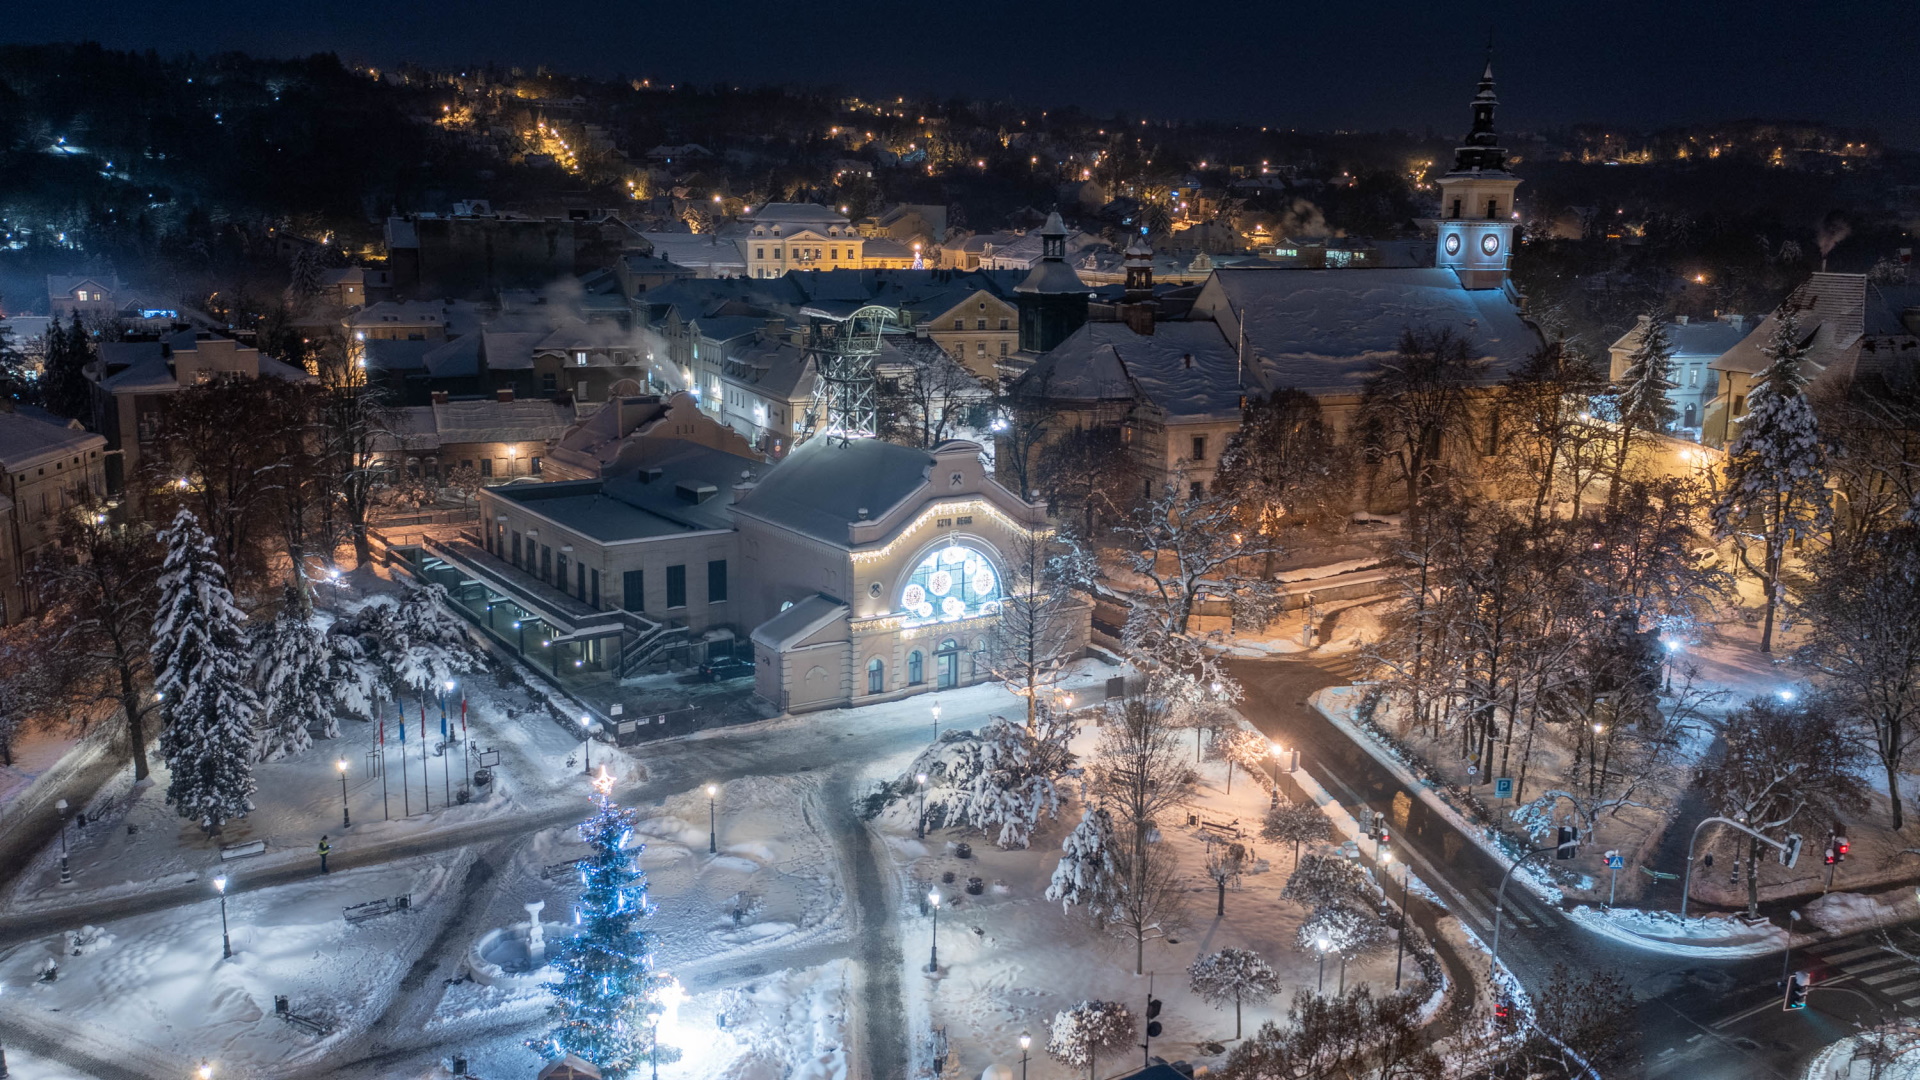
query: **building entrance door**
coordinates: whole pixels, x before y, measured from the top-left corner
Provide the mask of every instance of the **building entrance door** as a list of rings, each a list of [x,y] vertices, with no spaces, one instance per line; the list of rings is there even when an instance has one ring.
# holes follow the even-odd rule
[[[958,686],[958,661],[959,651],[957,642],[951,638],[941,642],[935,654],[935,662],[937,674],[937,688],[944,689]]]

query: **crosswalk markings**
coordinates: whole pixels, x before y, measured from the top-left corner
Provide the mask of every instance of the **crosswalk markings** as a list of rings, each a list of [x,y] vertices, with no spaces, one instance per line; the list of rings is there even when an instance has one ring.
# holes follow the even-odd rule
[[[1895,955],[1873,960],[1864,960],[1860,962],[1844,965],[1842,969],[1856,976],[1863,975],[1868,972],[1910,963],[1906,958]]]
[[[1894,980],[1913,976],[1914,968],[1909,967],[1899,967],[1868,976],[1861,980],[1866,984],[1875,986]]]
[[[1876,953],[1884,953],[1884,947],[1877,945],[1861,947],[1830,955],[1822,955],[1822,959],[1829,963],[1840,964],[1849,960]],[[1816,946],[1812,950],[1817,956],[1821,951],[1821,946]]]
[[[1915,978],[1906,982],[1880,987],[1881,992],[1891,997],[1920,987],[1920,978]]]
[[[1920,996],[1915,996],[1904,999],[1899,1003],[1904,1007],[1911,1008],[1920,1003]]]

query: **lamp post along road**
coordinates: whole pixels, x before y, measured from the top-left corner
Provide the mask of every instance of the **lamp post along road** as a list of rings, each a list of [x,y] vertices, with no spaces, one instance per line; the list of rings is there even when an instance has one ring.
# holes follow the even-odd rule
[[[941,900],[938,890],[932,890],[928,895],[932,918],[931,930],[930,961],[926,971],[930,973],[938,973],[937,946],[937,936],[938,914],[940,908]]]
[[[585,764],[584,773],[591,775],[591,738],[590,717],[584,715],[579,719],[583,730],[583,737]]]
[[[1027,1080],[1027,1069],[1032,1038],[1030,1034],[1023,1031],[1019,1038],[1019,1044],[1022,1051],[1021,1066],[1021,1080]],[[4,1076],[4,1072],[0,1072],[0,1077]]]
[[[1318,975],[1316,993],[1323,994],[1324,990],[1324,974],[1326,953],[1330,946],[1330,941],[1326,937],[1321,937],[1316,942],[1316,949],[1318,953]]]
[[[223,959],[231,958],[232,954],[231,949],[227,910],[226,888],[228,880],[224,874],[214,878],[212,883],[219,895],[222,927],[223,949]]]
[[[1784,865],[1791,867],[1797,859],[1798,849],[1798,834],[1789,834],[1790,843],[1775,840],[1762,834],[1742,823],[1728,818],[1715,816],[1703,819],[1695,827],[1689,841],[1687,867],[1684,877],[1680,913],[1681,919],[1686,917],[1690,888],[1691,874],[1694,863],[1694,849],[1700,830],[1708,824],[1717,823],[1732,827],[1776,849]]]
[[[717,854],[717,829],[715,805],[715,801],[717,794],[717,785],[708,784],[705,789],[709,797],[710,825],[709,850],[711,854]]]
[[[60,839],[61,843],[60,884],[71,884],[72,880],[70,869],[67,842],[67,826],[69,805],[65,799],[60,799],[55,802],[55,807],[61,818]]]
[[[918,795],[917,828],[917,838],[924,839],[926,834],[925,817],[925,802],[928,777],[926,773],[917,773],[916,780]]]
[[[342,757],[336,760],[336,767],[340,777],[342,793],[343,829],[351,826],[346,773],[348,762]]]

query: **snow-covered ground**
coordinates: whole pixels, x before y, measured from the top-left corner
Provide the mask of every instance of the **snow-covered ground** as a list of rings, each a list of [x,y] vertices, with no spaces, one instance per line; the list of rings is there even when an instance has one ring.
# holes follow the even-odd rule
[[[1065,801],[1059,819],[1038,831],[1027,850],[1001,851],[985,837],[944,829],[917,840],[913,802],[898,803],[875,822],[889,858],[903,912],[901,935],[909,1030],[921,1061],[932,1029],[943,1029],[962,1076],[978,1075],[989,1066],[1018,1070],[1020,1033],[1035,1036],[1029,1073],[1037,1079],[1078,1077],[1082,1071],[1045,1057],[1046,1028],[1054,1014],[1087,999],[1117,1000],[1138,1016],[1144,1013],[1150,977],[1134,974],[1135,943],[1096,929],[1081,910],[1066,911],[1043,896],[1060,856],[1060,841],[1080,817],[1082,803],[1076,796]],[[1298,949],[1293,937],[1308,911],[1279,895],[1292,868],[1292,851],[1257,839],[1258,826],[1269,803],[1269,793],[1237,768],[1229,794],[1224,762],[1207,760],[1190,811],[1203,821],[1242,826],[1255,854],[1250,872],[1227,892],[1224,917],[1216,916],[1216,887],[1204,871],[1207,830],[1187,823],[1184,813],[1161,832],[1185,880],[1184,908],[1165,938],[1145,943],[1153,995],[1165,1003],[1157,1055],[1217,1064],[1224,1058],[1208,1045],[1230,1045],[1234,1034],[1233,1010],[1209,1006],[1190,990],[1187,969],[1197,957],[1229,947],[1250,949],[1266,959],[1280,976],[1282,991],[1266,1003],[1243,1006],[1243,1031],[1250,1033],[1266,1020],[1282,1018],[1293,992],[1318,986],[1318,956]],[[1390,993],[1395,973],[1391,947],[1347,964],[1346,981]],[[931,888],[940,892],[938,974],[927,973],[935,927],[920,901]],[[911,754],[876,764],[868,778],[894,780],[908,768]],[[1090,713],[1081,712],[1085,725],[1073,748],[1086,761],[1098,737]],[[1338,956],[1328,958],[1325,989],[1333,992],[1341,981]],[[1404,969],[1410,985],[1419,981],[1418,966],[1409,958]],[[982,879],[983,893],[969,896],[966,885],[973,876]],[[969,843],[972,857],[960,859],[955,846]]]

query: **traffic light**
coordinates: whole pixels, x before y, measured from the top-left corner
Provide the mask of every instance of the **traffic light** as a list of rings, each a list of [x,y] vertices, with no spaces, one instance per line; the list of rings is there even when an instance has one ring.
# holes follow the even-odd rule
[[[1806,1008],[1809,977],[1806,972],[1794,972],[1787,981],[1782,1010],[1789,1011],[1798,1010]]]
[[[1161,1012],[1162,1004],[1160,999],[1150,997],[1147,1006],[1146,1017],[1148,1022],[1146,1026],[1146,1034],[1148,1038],[1160,1037],[1163,1029],[1161,1022],[1157,1018]]]
[[[1833,842],[1834,863],[1842,862],[1849,853],[1850,845],[1847,836],[1835,836]]]
[[[1383,815],[1380,823],[1379,834],[1377,839],[1383,845],[1391,842],[1390,829]]]
[[[1497,1028],[1503,1031],[1509,1029],[1512,1023],[1512,1012],[1510,1003],[1504,996],[1496,999],[1493,1011],[1493,1017]]]
[[[1559,826],[1557,834],[1557,841],[1555,858],[1559,860],[1569,860],[1578,856],[1578,834],[1575,828],[1568,826]]]
[[[1794,833],[1787,836],[1785,842],[1785,848],[1779,852],[1779,860],[1781,865],[1789,869],[1793,868],[1796,863],[1801,851],[1803,839],[1800,834]]]
[[[1832,866],[1836,864],[1837,858],[1834,844],[1830,843],[1824,852],[1824,864],[1828,866]]]

